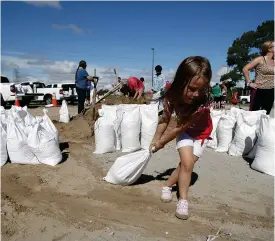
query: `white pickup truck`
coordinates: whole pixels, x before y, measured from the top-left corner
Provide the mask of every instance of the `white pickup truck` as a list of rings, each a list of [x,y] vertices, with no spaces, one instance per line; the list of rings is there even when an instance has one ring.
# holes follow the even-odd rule
[[[50,84],[46,86],[44,83],[40,82],[25,82],[21,83],[21,86],[31,86],[32,89],[34,93],[42,94],[42,96],[38,96],[40,97],[34,101],[40,102],[44,102],[47,105],[52,103],[52,98],[54,93],[55,93],[57,102],[60,102],[65,99],[65,100],[73,102],[77,100],[77,96],[75,83],[66,83],[54,84]]]
[[[244,95],[239,97],[239,101],[241,104],[245,104],[250,103],[250,95]]]
[[[17,96],[22,106],[27,105],[32,101],[36,101],[44,95],[40,93],[33,93],[31,87],[27,85],[23,86],[10,82],[8,78],[4,76],[1,76],[0,90],[1,106],[5,106],[4,107],[8,104],[12,105],[15,101],[15,97]]]

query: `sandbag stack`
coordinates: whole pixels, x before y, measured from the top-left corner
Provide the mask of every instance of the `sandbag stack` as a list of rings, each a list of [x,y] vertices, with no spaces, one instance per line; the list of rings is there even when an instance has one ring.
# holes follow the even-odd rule
[[[275,176],[274,163],[274,150],[275,128],[275,119],[268,116],[265,110],[253,111],[248,111],[234,107],[229,110],[224,111],[218,110],[211,110],[211,114],[213,123],[213,130],[211,134],[212,140],[208,140],[207,147],[215,149],[216,152],[222,152],[227,153],[232,156],[242,156],[254,160],[251,166],[251,168],[270,175]]]
[[[2,107],[1,110],[1,160],[1,167],[7,162],[9,156],[9,158],[11,163],[22,164],[41,164],[41,163],[54,166],[62,161],[62,154],[59,147],[59,139],[58,132],[51,120],[47,115],[47,111],[44,109],[44,116],[33,117],[28,111],[26,106],[22,108],[14,106],[13,105],[11,109],[6,111]]]

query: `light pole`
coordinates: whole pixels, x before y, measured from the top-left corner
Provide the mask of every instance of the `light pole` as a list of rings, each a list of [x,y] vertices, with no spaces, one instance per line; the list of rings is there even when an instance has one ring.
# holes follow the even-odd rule
[[[151,47],[152,53],[152,89],[153,87],[153,83],[154,69],[154,50],[156,49],[152,48]]]

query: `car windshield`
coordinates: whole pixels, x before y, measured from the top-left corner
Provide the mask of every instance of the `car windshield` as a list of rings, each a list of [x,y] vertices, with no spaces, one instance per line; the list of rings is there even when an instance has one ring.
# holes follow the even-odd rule
[[[7,77],[1,76],[1,83],[10,83]]]

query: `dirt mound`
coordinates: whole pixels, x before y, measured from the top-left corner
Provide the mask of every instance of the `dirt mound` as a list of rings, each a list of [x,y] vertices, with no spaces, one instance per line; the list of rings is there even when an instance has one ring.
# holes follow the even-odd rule
[[[110,96],[101,102],[104,104],[110,105],[127,104],[145,104],[150,102],[152,98],[152,95],[146,94],[143,97],[138,100],[135,100],[131,98],[124,96]]]
[[[84,113],[79,114],[73,117],[72,118],[70,122],[66,124],[55,121],[54,123],[59,132],[60,135],[64,141],[75,142],[79,143],[84,142],[92,142],[93,140],[93,132],[94,124],[96,120],[98,117],[98,109],[102,108],[101,107],[101,103],[96,106],[95,115],[95,119],[93,119],[93,109],[86,109]]]

